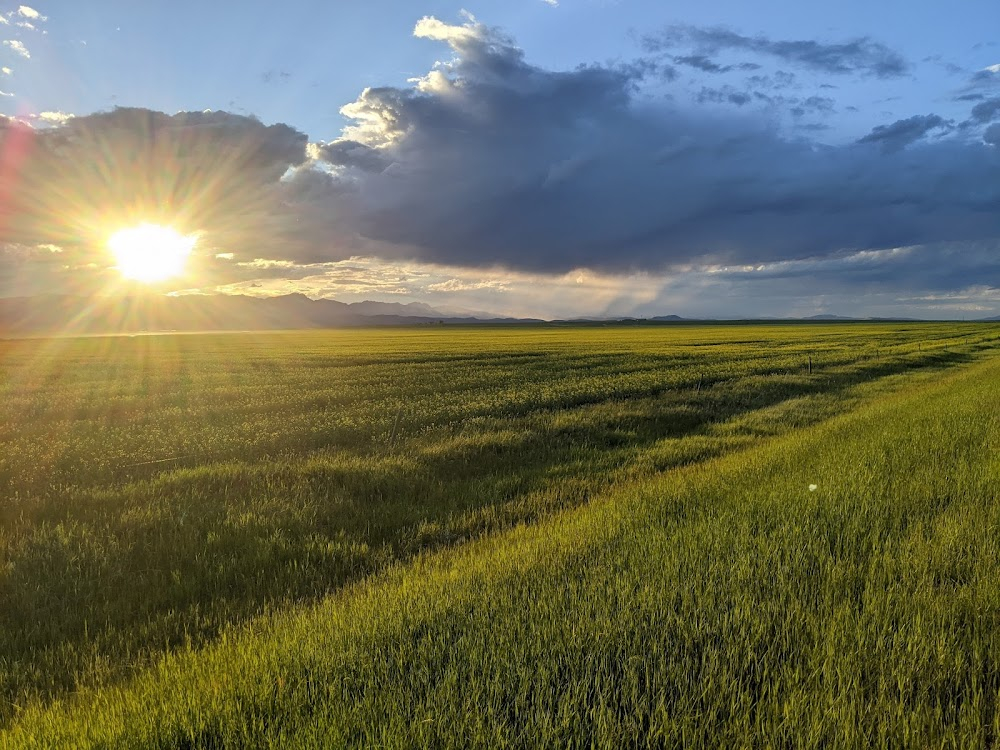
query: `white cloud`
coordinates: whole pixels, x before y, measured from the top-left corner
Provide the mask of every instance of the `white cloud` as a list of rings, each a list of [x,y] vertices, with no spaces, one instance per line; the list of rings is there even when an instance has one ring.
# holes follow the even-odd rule
[[[486,32],[485,27],[478,23],[472,14],[466,12],[464,15],[467,20],[467,24],[459,25],[447,24],[432,16],[426,16],[420,19],[415,26],[413,33],[414,37],[438,41],[444,41],[455,47],[464,44],[473,43],[481,39]]]
[[[17,40],[4,40],[3,45],[7,47],[17,54],[27,59],[31,57],[30,53],[23,43]]]
[[[30,30],[34,30],[37,28],[29,22],[23,21],[15,24],[17,27],[24,28]]]
[[[43,111],[37,115],[37,119],[44,121],[44,122],[61,124],[66,122],[74,117],[73,114],[56,111]]]
[[[15,96],[15,94],[10,92],[7,92],[0,90],[0,96],[5,97],[11,97]]]
[[[277,268],[288,269],[296,268],[297,264],[291,261],[257,258],[252,261],[246,262],[238,262],[237,266],[259,270],[265,270]]]
[[[34,20],[45,21],[49,19],[45,16],[41,15],[37,10],[25,5],[20,5],[16,13],[22,17]]]
[[[559,0],[542,0],[542,3],[543,2],[551,7],[558,7],[559,4]]]
[[[13,71],[10,67],[3,66],[5,67],[0,68],[0,72],[1,72],[6,75],[11,75]]]
[[[425,287],[425,290],[431,292],[453,292],[491,290],[507,291],[509,287],[507,283],[500,279],[472,280],[465,280],[457,278],[452,278],[445,281],[431,284]]]
[[[665,284],[664,277],[642,273],[615,275],[580,269],[564,274],[525,273],[501,268],[470,268],[413,262],[392,262],[373,258],[353,257],[346,260],[298,265],[258,259],[250,263],[233,264],[243,271],[241,280],[192,290],[201,293],[238,293],[256,296],[272,296],[297,292],[313,298],[333,298],[346,302],[369,301],[421,301],[441,310],[472,312],[485,311],[491,314],[548,318],[584,315],[624,315],[637,306],[651,303]],[[547,291],[543,298],[538,293],[539,287]]]

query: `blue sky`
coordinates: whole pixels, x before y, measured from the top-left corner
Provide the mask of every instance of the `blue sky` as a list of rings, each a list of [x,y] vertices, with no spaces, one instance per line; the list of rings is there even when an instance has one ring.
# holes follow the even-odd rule
[[[36,3],[38,12],[48,15],[44,37],[26,30],[9,30],[33,53],[30,62],[7,49],[3,62],[15,71],[7,85],[16,96],[2,103],[5,114],[17,114],[20,106],[30,111],[91,112],[115,106],[140,106],[165,111],[221,109],[254,114],[266,122],[286,122],[319,141],[336,139],[345,122],[338,110],[367,86],[405,85],[407,79],[424,74],[443,55],[439,46],[412,36],[414,24],[425,14],[455,23],[464,8],[488,25],[500,26],[526,51],[528,62],[549,69],[570,69],[584,63],[630,60],[643,54],[639,39],[672,24],[728,27],[748,35],[763,34],[776,39],[840,41],[867,35],[902,54],[914,67],[910,74],[898,80],[836,80],[835,99],[863,111],[838,113],[838,136],[865,132],[886,118],[934,111],[949,116],[965,114],[950,99],[970,72],[1000,62],[995,30],[1000,22],[1000,6],[988,0],[962,2],[960,13],[934,2],[845,2],[828,4],[788,2],[638,2],[603,0],[563,0],[556,8],[540,0],[478,3],[348,2],[208,3],[183,0],[169,4],[98,0],[86,3]],[[821,83],[821,76],[805,76],[809,82]],[[697,71],[689,70],[687,78],[698,81]]]
[[[76,155],[62,195],[89,194],[83,172],[121,163],[122,123],[93,115],[126,106],[165,114],[162,127],[183,139],[210,126],[235,138],[212,148],[265,148],[250,114],[264,126],[287,125],[270,163],[248,179],[230,166],[212,168],[255,193],[234,214],[183,207],[176,221],[200,221],[202,273],[177,280],[179,288],[257,294],[294,291],[353,300],[423,301],[450,310],[483,310],[548,317],[591,314],[795,315],[825,312],[953,317],[1000,314],[997,272],[1000,92],[999,4],[974,0],[952,7],[930,2],[646,2],[587,0],[481,2],[169,3],[110,2],[6,4],[4,10],[0,112],[34,127],[44,145],[64,133],[85,133],[89,149]],[[67,276],[100,278],[109,269],[94,233],[77,228],[54,236],[38,230],[9,238],[7,286],[36,291],[64,288]],[[232,229],[250,205],[296,228],[252,247]],[[224,114],[209,122],[166,117],[205,109]],[[121,170],[121,182],[149,183],[131,167]],[[116,209],[79,199],[113,223]],[[40,262],[28,246],[50,248]]]

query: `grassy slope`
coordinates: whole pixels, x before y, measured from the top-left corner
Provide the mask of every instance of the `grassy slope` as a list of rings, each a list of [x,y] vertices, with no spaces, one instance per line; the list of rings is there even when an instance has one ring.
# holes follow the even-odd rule
[[[230,632],[215,646],[172,657],[126,686],[81,697],[80,703],[27,712],[0,746],[221,747],[376,745],[411,746],[628,745],[637,742],[692,746],[991,746],[1000,732],[1000,556],[997,443],[1000,439],[1000,362],[988,361],[748,451],[630,484],[579,510],[421,559],[344,590],[316,607],[259,621],[252,633]]]

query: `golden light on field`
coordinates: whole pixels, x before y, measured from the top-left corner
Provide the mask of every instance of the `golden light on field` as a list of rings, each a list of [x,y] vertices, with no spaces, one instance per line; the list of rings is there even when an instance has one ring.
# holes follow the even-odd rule
[[[196,235],[183,235],[169,226],[146,223],[119,230],[109,237],[107,244],[115,259],[117,269],[125,278],[145,283],[153,283],[166,280],[182,273],[187,260],[197,240]]]

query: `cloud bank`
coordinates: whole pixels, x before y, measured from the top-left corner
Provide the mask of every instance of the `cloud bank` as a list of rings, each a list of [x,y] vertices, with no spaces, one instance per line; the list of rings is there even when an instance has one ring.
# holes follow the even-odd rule
[[[446,43],[455,56],[407,87],[370,88],[342,111],[355,121],[341,139],[318,149],[332,173],[330,202],[344,209],[338,221],[382,255],[457,265],[502,265],[529,270],[559,272],[580,266],[608,270],[662,270],[688,263],[745,263],[820,256],[848,251],[999,237],[1000,153],[981,138],[929,138],[949,128],[937,114],[918,116],[877,128],[857,144],[831,146],[783,136],[765,121],[731,115],[721,116],[652,104],[635,96],[648,70],[642,66],[586,66],[564,73],[533,67],[508,37],[473,20],[455,26],[427,17],[416,25],[417,36]],[[683,30],[710,50],[722,45],[751,47],[835,72],[896,75],[906,68],[893,52],[869,40],[824,46],[771,42],[734,35]],[[831,106],[816,96],[815,108]]]
[[[169,223],[186,232],[207,232],[214,244],[250,246],[279,236],[283,212],[281,178],[290,167],[306,161],[307,136],[283,124],[266,126],[253,118],[221,112],[187,112],[170,115],[143,109],[118,108],[114,111],[74,117],[58,112],[43,112],[35,120],[52,126],[35,130],[21,122],[8,121],[2,126],[3,190],[8,195],[9,215],[3,227],[6,242],[99,248],[114,228],[140,221]]]
[[[814,40],[774,40],[762,35],[750,37],[722,27],[704,28],[687,25],[673,25],[658,34],[644,37],[644,46],[650,52],[661,52],[683,47],[694,48],[699,54],[694,58],[702,63],[695,66],[714,72],[720,72],[714,64],[704,67],[707,55],[733,51],[773,58],[791,64],[834,75],[859,74],[879,78],[889,78],[904,75],[910,68],[909,63],[896,51],[867,37],[856,38],[843,43],[826,43]]]
[[[842,267],[873,280],[891,258],[896,276],[927,285],[927,275],[904,273],[917,256],[927,269],[936,257],[956,270],[953,289],[968,281],[973,268],[997,269],[985,261],[1000,236],[1000,127],[996,97],[977,97],[961,127],[932,112],[877,126],[855,142],[831,145],[788,134],[745,106],[761,97],[817,117],[834,110],[835,100],[821,95],[792,101],[778,92],[794,78],[788,72],[757,73],[759,62],[718,58],[736,53],[833,75],[882,79],[904,75],[910,66],[898,53],[868,38],[836,43],[773,40],[725,30],[675,26],[645,43],[646,57],[624,64],[591,65],[555,72],[531,64],[510,37],[469,17],[457,25],[426,16],[415,25],[415,36],[445,45],[451,57],[406,85],[367,88],[341,111],[352,122],[333,142],[313,143],[292,127],[223,112],[162,113],[135,108],[67,118],[48,116],[37,131],[9,121],[3,128],[3,189],[10,199],[3,236],[16,247],[60,246],[59,263],[84,265],[115,222],[159,220],[202,235],[203,271],[213,285],[269,278],[301,279],[326,264],[362,257],[451,268],[484,269],[482,278],[439,279],[424,292],[505,291],[504,273],[574,278],[579,268],[630,279],[703,272],[712,285],[762,280],[764,273],[704,270],[761,267],[789,279],[806,267],[834,278]],[[707,107],[683,106],[642,95],[647,84],[669,85],[678,65],[710,75],[756,73],[758,91],[703,87]],[[995,74],[987,69],[969,83],[987,92]],[[915,247],[925,249],[902,257],[862,254]]]

